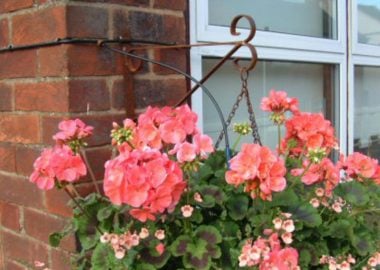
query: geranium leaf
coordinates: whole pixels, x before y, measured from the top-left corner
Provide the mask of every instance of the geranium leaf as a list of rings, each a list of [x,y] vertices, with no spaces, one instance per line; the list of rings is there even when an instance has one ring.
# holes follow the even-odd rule
[[[164,251],[161,255],[158,255],[156,251],[153,252],[149,249],[145,249],[140,252],[141,258],[141,260],[152,265],[156,267],[156,269],[164,266],[170,257],[170,253],[168,251]]]
[[[99,221],[103,221],[111,216],[113,212],[114,208],[113,209],[112,205],[110,205],[106,207],[100,209],[97,214],[97,218]]]
[[[248,209],[249,200],[247,196],[243,195],[236,195],[238,196],[233,196],[228,200],[226,204],[228,211],[229,216],[234,220],[241,220],[246,216]]]
[[[63,237],[62,233],[56,232],[49,235],[49,244],[53,247],[58,247]]]
[[[296,194],[293,190],[289,189],[286,189],[285,191],[274,193],[273,194],[272,202],[268,203],[273,207],[278,206],[293,206],[299,203],[299,200]]]
[[[222,237],[220,233],[215,227],[211,226],[202,225],[196,230],[195,234],[197,237],[206,241],[206,243],[213,245],[221,242],[222,241]]]
[[[365,205],[369,200],[369,195],[367,194],[367,190],[365,189],[363,185],[358,182],[354,181],[343,183],[342,183],[336,188],[334,192],[338,195],[344,198],[350,203],[354,205]]]
[[[189,250],[189,246],[192,242],[191,238],[185,235],[181,235],[183,236],[179,236],[172,244],[169,248],[173,256],[182,256],[188,252]]]
[[[319,215],[318,211],[309,204],[303,204],[305,205],[300,205],[292,207],[290,207],[290,211],[293,215],[293,218],[303,222],[307,225],[311,227],[315,227],[320,225],[322,222],[321,216]]]
[[[204,255],[200,258],[191,254],[192,253],[187,253],[183,258],[183,263],[186,268],[201,270],[206,270],[210,268],[211,264],[211,257],[206,254],[202,254]]]

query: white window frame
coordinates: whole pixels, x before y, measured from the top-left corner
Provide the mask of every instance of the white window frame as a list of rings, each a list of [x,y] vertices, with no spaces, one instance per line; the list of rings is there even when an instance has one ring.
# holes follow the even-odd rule
[[[252,43],[256,47],[258,54],[259,60],[271,60],[296,61],[310,63],[314,63],[335,64],[338,68],[339,76],[339,126],[340,151],[347,154],[348,128],[348,119],[347,100],[348,95],[347,92],[348,87],[347,82],[347,50],[346,1],[337,0],[337,11],[338,35],[336,40],[309,37],[280,33],[257,31]],[[220,42],[241,40],[248,35],[248,30],[244,29],[239,29],[241,36],[235,38],[230,35],[228,27],[208,25],[208,0],[189,0],[190,8],[190,39],[191,43],[207,42]],[[231,46],[216,46],[214,47],[200,47],[192,49],[190,55],[191,72],[194,77],[198,78],[202,78],[202,57],[223,57],[231,48]],[[203,129],[203,114],[202,95],[200,90],[192,96],[192,107],[199,114],[200,129]],[[246,57],[250,57],[248,50],[240,50],[233,56]]]

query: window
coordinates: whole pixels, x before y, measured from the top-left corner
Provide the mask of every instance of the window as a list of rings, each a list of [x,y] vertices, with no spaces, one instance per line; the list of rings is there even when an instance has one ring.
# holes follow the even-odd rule
[[[249,82],[250,92],[255,111],[260,133],[266,144],[274,144],[276,134],[270,126],[266,114],[259,111],[259,101],[273,88],[279,90],[284,89],[291,95],[299,98],[304,110],[324,113],[334,124],[339,138],[342,152],[362,151],[374,156],[376,151],[380,153],[380,143],[377,139],[380,134],[380,107],[375,105],[374,96],[380,95],[380,29],[380,0],[354,0],[348,1],[326,0],[191,0],[191,42],[219,42],[244,39],[248,32],[246,23],[239,24],[240,37],[230,37],[229,26],[233,17],[239,14],[249,14],[254,18],[258,30],[252,42],[258,51],[259,60],[255,70],[251,72]],[[231,64],[226,63],[206,84],[216,97],[227,115],[240,88],[240,76]],[[209,70],[216,61],[230,50],[230,46],[217,46],[192,49],[192,74],[199,78]],[[221,128],[216,115],[207,99],[200,92],[193,96],[193,108],[201,114],[202,129],[206,132],[215,137]],[[236,55],[243,58],[251,57],[248,51],[240,50]],[[248,118],[244,111],[238,111],[236,121]],[[377,117],[378,121],[369,128],[365,121],[372,121]]]

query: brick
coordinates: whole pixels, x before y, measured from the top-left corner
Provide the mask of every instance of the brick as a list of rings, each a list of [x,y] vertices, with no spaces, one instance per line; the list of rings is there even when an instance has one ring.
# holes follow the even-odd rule
[[[111,149],[107,147],[107,148],[94,149],[90,149],[86,150],[86,154],[90,165],[94,173],[97,180],[102,180],[104,177],[104,166],[105,162],[111,159],[112,153]]]
[[[114,82],[112,88],[112,108],[119,110],[124,110],[126,105],[126,90],[125,83],[123,79],[122,79]]]
[[[26,234],[44,242],[48,244],[49,242],[49,235],[52,233],[61,231],[64,227],[68,221],[61,218],[55,217],[42,212],[31,209],[24,209],[24,227]],[[71,251],[75,251],[76,245],[74,237],[69,235],[62,240],[60,247],[66,250]]]
[[[147,80],[135,80],[135,92],[137,108],[144,108],[150,105],[162,106],[169,105],[173,105],[181,99],[181,97],[185,95],[186,91],[186,80],[182,79],[174,79],[152,80]]]
[[[149,0],[72,0],[70,1],[80,2],[84,2],[99,3],[103,3],[116,4],[130,6],[141,6],[141,7],[145,6],[149,6]]]
[[[88,108],[90,111],[95,111],[110,110],[110,94],[107,87],[105,80],[73,80],[69,82],[69,108],[70,112],[86,112]]]
[[[120,55],[106,49],[93,46],[84,46],[76,45],[74,46],[70,46],[68,50],[68,57],[70,60],[68,64],[69,75],[74,76],[82,76],[105,75],[111,75],[122,74],[123,61]]]
[[[26,176],[30,176],[33,170],[33,165],[34,161],[38,158],[41,153],[41,150],[24,146],[25,145],[18,145],[16,148],[16,170],[17,174],[23,175]]]
[[[58,126],[59,122],[69,117],[51,116],[43,116],[41,121],[42,129],[42,143],[50,145],[54,144],[55,142],[52,138],[59,130],[58,131]]]
[[[182,71],[187,72],[188,68],[187,67],[187,50],[181,49],[182,50],[176,49],[173,50],[171,49],[167,50],[156,50],[154,54],[154,56],[155,60],[163,63],[168,64]],[[158,65],[153,65],[153,71],[157,74],[161,75],[174,74],[178,74],[178,73],[167,68],[162,67]]]
[[[6,84],[0,83],[0,111],[11,111],[13,107],[12,102],[13,104],[13,93],[12,88],[11,86]]]
[[[160,15],[137,11],[131,11],[129,17],[129,25],[132,39],[155,40],[159,40],[163,42],[165,41],[160,39],[161,31],[165,31],[163,28],[163,16]]]
[[[52,250],[52,256],[51,254],[52,262],[52,268],[50,269],[68,270],[72,270],[70,261],[71,255],[70,253],[59,250]]]
[[[0,3],[0,13],[6,13],[12,11],[14,11],[31,7],[33,6],[34,2],[33,0],[1,0]]]
[[[187,7],[187,1],[185,0],[154,0],[154,6],[152,7],[157,8],[164,9],[177,10],[184,11]]]
[[[7,202],[30,207],[39,208],[43,208],[43,195],[42,191],[38,190],[35,184],[29,182],[27,179],[16,176],[12,176],[0,174],[0,200]]]
[[[62,190],[53,189],[46,192],[45,197],[46,207],[49,213],[50,213],[65,217],[71,217],[72,215],[72,210],[68,205],[68,204],[70,197]]]
[[[20,210],[18,206],[13,204],[9,204],[4,202],[0,202],[0,224],[5,227],[12,230],[16,231],[20,231],[21,228],[20,223]]]
[[[19,143],[38,143],[40,140],[39,117],[36,115],[8,115],[4,114],[0,116],[0,124],[1,128],[0,131],[0,141],[3,141]]]
[[[15,172],[16,164],[16,156],[15,147],[9,144],[1,143],[0,144],[0,170],[11,172]]]
[[[130,33],[128,25],[129,25],[128,12],[124,11],[125,10],[115,9],[113,15],[113,37],[116,38],[125,38],[125,39],[130,37]]]
[[[168,16],[164,16],[163,21],[162,28],[160,32],[159,40],[163,42],[174,43],[178,43],[183,44],[187,43],[187,36],[186,25],[187,25],[184,17],[180,17],[167,15]]]
[[[54,77],[58,76],[61,77],[67,75],[68,73],[67,45],[59,45],[61,46],[43,48],[39,50],[39,75],[45,77]]]
[[[13,261],[8,261],[7,260],[6,265],[4,269],[9,270],[27,270],[29,269],[25,266],[17,262]]]
[[[43,262],[48,262],[48,250],[47,246],[24,236],[25,235],[21,235],[3,231],[2,234],[3,248],[4,256],[9,259],[12,259],[16,261],[20,261],[26,264],[33,265],[35,260]]]
[[[15,45],[23,45],[36,43],[46,41],[52,41],[67,36],[66,29],[66,13],[64,7],[54,7],[52,8],[44,9],[36,11],[36,12],[19,15],[13,17],[12,26],[12,43]]]
[[[67,83],[63,81],[60,82],[46,82],[38,83],[16,84],[15,87],[15,106],[17,110],[26,111],[33,111],[56,112],[68,112],[68,94]]]
[[[186,24],[184,18],[170,15],[165,15],[153,14],[144,12],[136,11],[132,11],[129,16],[131,36],[134,39],[157,40],[162,42],[173,43],[186,43]]]
[[[9,45],[9,33],[8,20],[6,19],[1,19],[0,22],[0,48],[5,47]]]
[[[83,6],[67,6],[67,26],[68,36],[73,37],[85,37],[106,38],[108,29],[108,11],[105,9],[95,7]]]
[[[37,72],[37,55],[35,50],[26,50],[22,51],[3,53],[0,54],[0,79],[9,78],[34,77],[35,77]]]

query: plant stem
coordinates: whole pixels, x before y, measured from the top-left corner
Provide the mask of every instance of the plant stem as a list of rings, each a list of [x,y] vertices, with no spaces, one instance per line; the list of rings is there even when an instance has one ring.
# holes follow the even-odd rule
[[[98,185],[97,185],[95,176],[93,171],[88,161],[85,151],[82,149],[81,148],[80,152],[87,166],[88,170],[89,171],[91,180],[92,180],[93,184],[95,187],[97,193],[100,194],[100,191]]]
[[[235,150],[242,137],[242,134],[239,134],[238,138],[237,138],[232,147],[232,152],[235,152]]]
[[[380,208],[374,208],[370,209],[366,209],[364,210],[354,211],[352,212],[351,216],[355,216],[362,213],[367,213],[376,212],[380,212]]]
[[[281,125],[279,124],[277,124],[278,136],[278,149],[280,149],[281,145]]]
[[[91,215],[83,208],[79,202],[67,187],[66,185],[64,188],[65,191],[73,201],[77,207],[81,210],[83,214],[87,216],[90,220],[92,219]],[[102,235],[103,233],[97,225],[95,225],[96,230]]]

